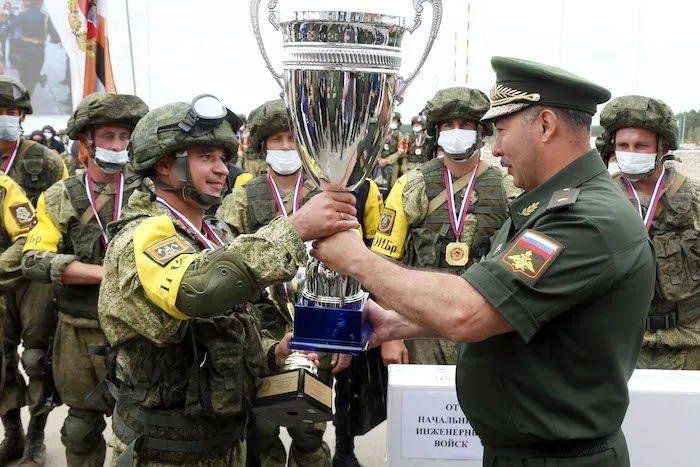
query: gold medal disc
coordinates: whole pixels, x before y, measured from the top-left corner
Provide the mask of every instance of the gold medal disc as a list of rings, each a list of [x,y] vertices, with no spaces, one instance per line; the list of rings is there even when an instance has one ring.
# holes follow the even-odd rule
[[[468,263],[469,259],[469,248],[466,244],[459,242],[451,242],[446,246],[445,259],[448,265],[453,266],[464,266]]]

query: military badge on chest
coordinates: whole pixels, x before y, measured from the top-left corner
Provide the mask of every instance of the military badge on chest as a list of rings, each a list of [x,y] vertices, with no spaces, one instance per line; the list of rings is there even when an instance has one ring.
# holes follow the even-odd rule
[[[564,248],[563,246],[546,235],[530,230],[524,230],[512,243],[510,247],[501,257],[501,262],[514,273],[519,275],[524,280],[530,283],[534,283],[551,265]]]

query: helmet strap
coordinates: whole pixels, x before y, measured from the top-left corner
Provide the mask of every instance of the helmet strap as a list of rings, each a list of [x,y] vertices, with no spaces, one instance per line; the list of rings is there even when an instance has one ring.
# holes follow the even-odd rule
[[[179,192],[182,197],[191,199],[201,206],[208,207],[221,203],[224,196],[214,196],[203,193],[197,191],[192,180],[188,160],[188,154],[185,150],[175,153],[176,163],[176,175],[179,181],[183,183],[182,188],[175,188],[161,182],[160,183],[161,188],[171,191]]]

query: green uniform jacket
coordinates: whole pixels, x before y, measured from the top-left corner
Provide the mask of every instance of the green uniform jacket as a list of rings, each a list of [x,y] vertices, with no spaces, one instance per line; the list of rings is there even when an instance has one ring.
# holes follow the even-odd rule
[[[509,218],[492,242],[492,250],[483,261],[473,266],[463,275],[510,324],[514,330],[477,343],[461,344],[456,376],[457,393],[462,408],[488,451],[510,451],[521,457],[584,455],[587,448],[599,448],[606,443],[601,438],[618,433],[628,405],[627,382],[633,371],[642,341],[644,322],[653,293],[655,272],[654,253],[637,213],[611,179],[595,149],[577,159],[534,190],[525,193],[511,203]]]

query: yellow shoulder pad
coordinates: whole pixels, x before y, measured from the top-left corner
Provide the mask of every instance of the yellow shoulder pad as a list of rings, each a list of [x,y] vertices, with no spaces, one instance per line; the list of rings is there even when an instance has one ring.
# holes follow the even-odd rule
[[[235,187],[243,186],[243,185],[249,181],[254,178],[253,175],[247,172],[246,172],[239,174],[235,181],[234,186]]]
[[[403,192],[406,178],[401,176],[397,181],[391,190],[382,209],[376,232],[371,249],[375,252],[400,261],[404,256],[407,237],[409,232],[410,226],[405,213],[403,205]]]
[[[364,218],[361,223],[362,223],[365,229],[365,234],[364,238],[371,241],[375,236],[383,208],[383,201],[381,193],[378,188],[377,184],[373,180],[369,179],[369,189],[364,211]]]
[[[138,276],[147,297],[156,305],[170,315],[182,321],[191,318],[180,312],[176,306],[177,297],[182,279],[188,267],[197,257],[197,251],[193,246],[190,240],[177,232],[170,218],[164,215],[148,218],[136,227],[133,238],[134,254]]]
[[[3,174],[0,177],[0,187],[4,190],[3,209],[3,223],[11,242],[24,235],[33,227],[36,221],[34,208],[22,189],[12,178]]]

